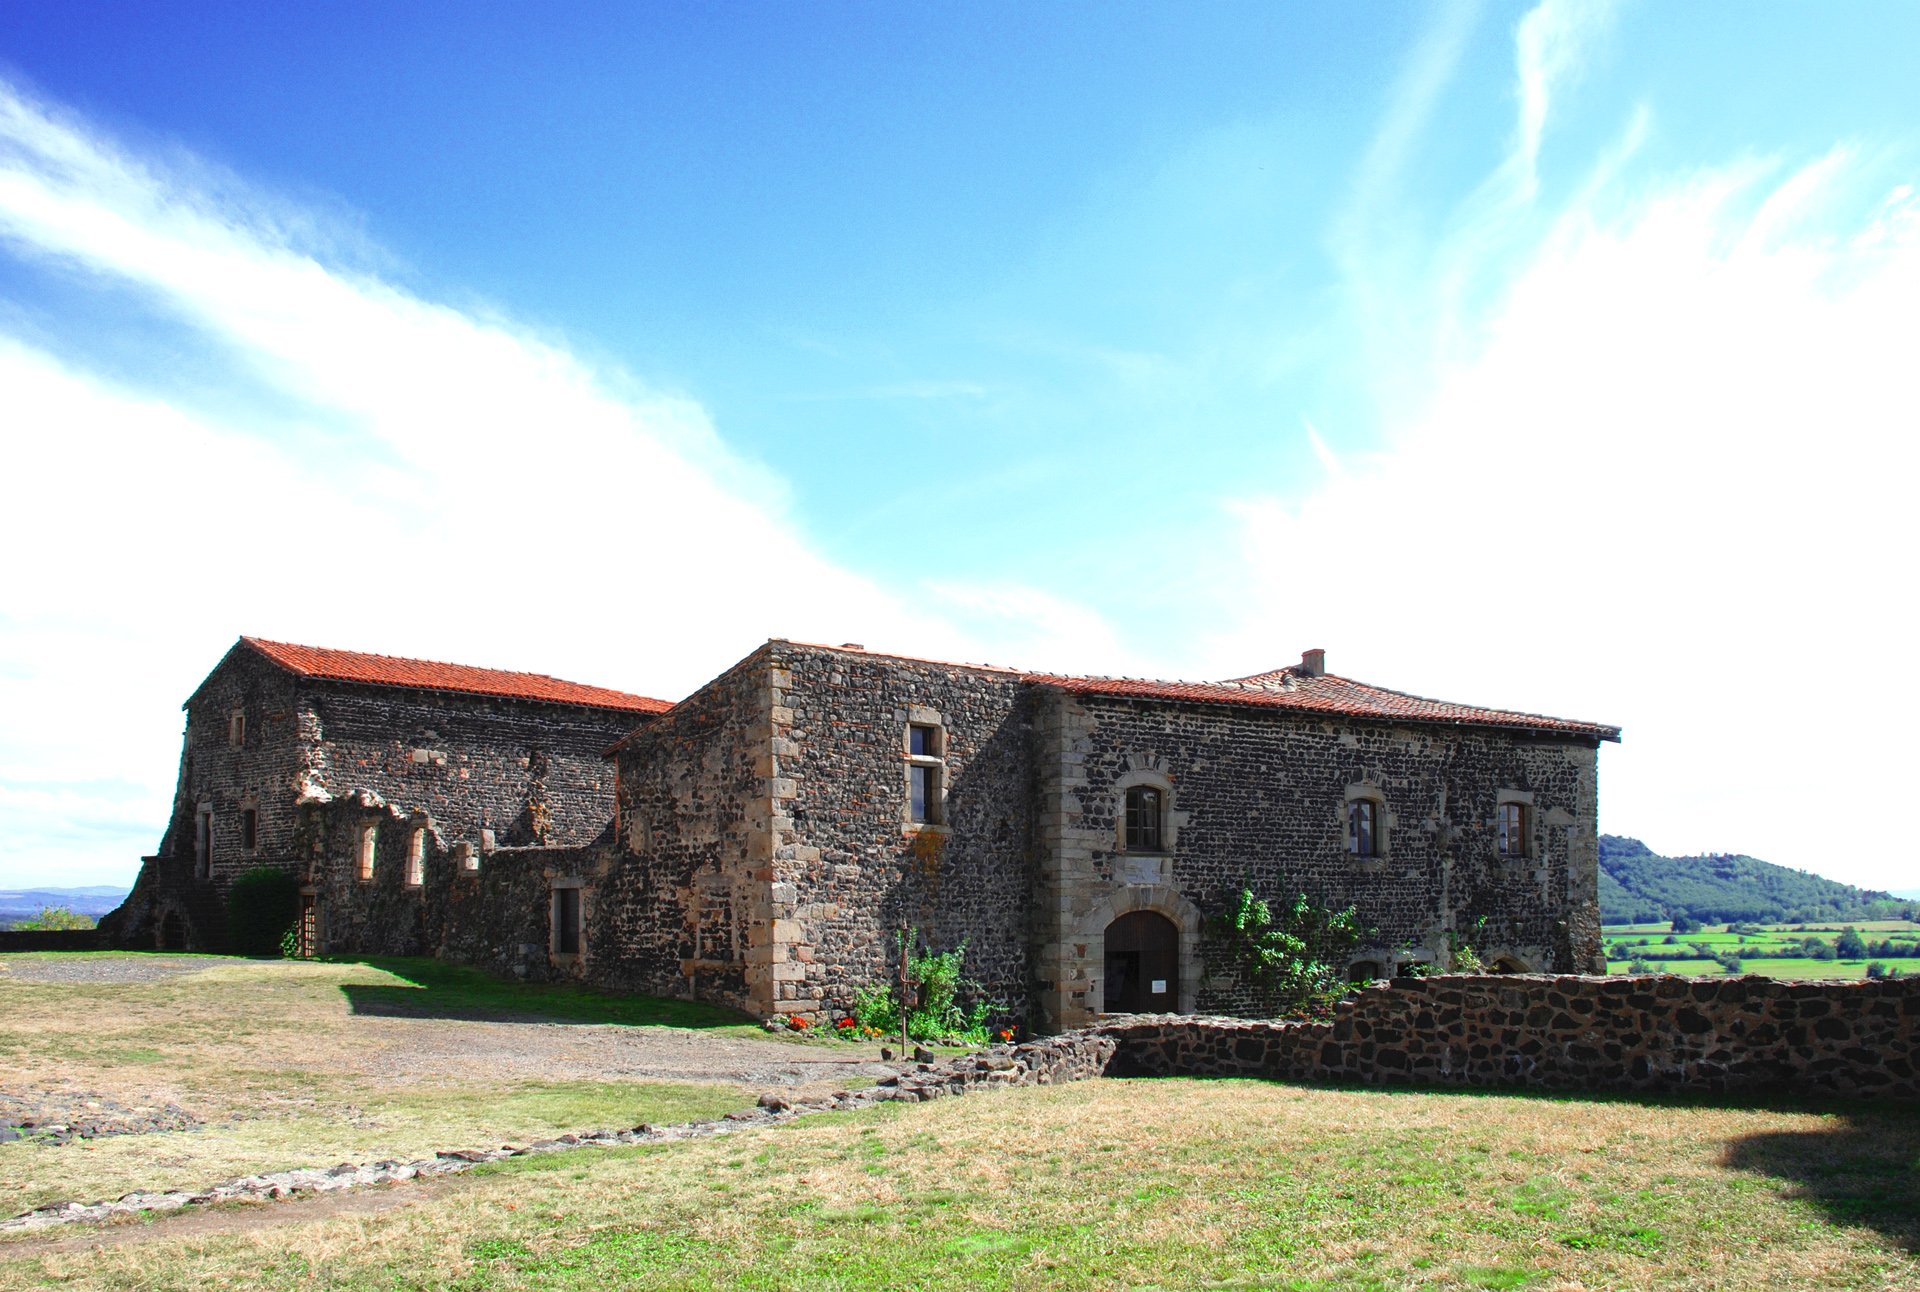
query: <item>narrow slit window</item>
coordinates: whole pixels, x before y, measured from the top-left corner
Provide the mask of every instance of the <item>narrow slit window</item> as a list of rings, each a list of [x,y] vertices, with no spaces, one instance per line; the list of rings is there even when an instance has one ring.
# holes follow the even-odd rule
[[[1130,851],[1161,851],[1163,846],[1163,814],[1164,795],[1157,787],[1137,786],[1127,790],[1125,798],[1125,847]]]
[[[579,955],[581,945],[580,890],[576,888],[560,888],[553,891],[554,935],[553,952],[557,955]]]
[[[377,846],[377,827],[371,823],[361,827],[358,843],[358,876],[361,881],[370,881],[374,876]]]
[[[241,813],[241,832],[243,849],[248,852],[256,851],[258,844],[258,811],[253,808],[244,808]]]
[[[247,720],[244,710],[235,710],[230,714],[229,731],[229,740],[230,746],[237,748],[245,743]]]
[[[210,809],[201,809],[197,815],[195,837],[195,859],[198,878],[210,879],[212,866],[212,831],[213,817]]]

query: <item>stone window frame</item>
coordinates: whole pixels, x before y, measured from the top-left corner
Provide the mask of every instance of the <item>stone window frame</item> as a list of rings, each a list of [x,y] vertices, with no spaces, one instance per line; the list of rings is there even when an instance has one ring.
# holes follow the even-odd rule
[[[1413,964],[1425,965],[1427,974],[1435,972],[1439,967],[1438,959],[1431,949],[1423,947],[1414,947],[1396,951],[1390,957],[1390,976],[1397,978],[1403,976],[1402,971],[1405,966]]]
[[[214,854],[214,805],[210,797],[199,801],[195,807],[194,873],[195,879],[203,882],[211,880]]]
[[[1183,815],[1175,811],[1174,779],[1158,766],[1143,764],[1132,766],[1112,783],[1115,804],[1113,848],[1116,854],[1140,857],[1170,857],[1177,852],[1177,834]],[[1155,849],[1134,849],[1128,847],[1127,806],[1130,791],[1145,788],[1156,789],[1160,794],[1160,846]]]
[[[567,966],[579,963],[585,956],[588,922],[588,892],[584,877],[577,875],[549,877],[549,922],[548,959],[554,965]],[[562,902],[559,893],[571,891],[575,894],[573,908],[576,925],[574,932],[575,950],[567,952],[560,951]]]
[[[241,849],[248,855],[257,855],[259,851],[259,799],[257,795],[249,794],[242,797],[239,803]]]
[[[1350,958],[1347,968],[1347,979],[1349,983],[1369,983],[1391,978],[1393,973],[1393,958],[1391,953],[1377,948],[1368,948],[1361,951]],[[1363,979],[1353,976],[1360,965],[1369,965],[1380,972]]]
[[[1392,856],[1392,835],[1396,819],[1389,807],[1384,788],[1375,782],[1364,780],[1347,784],[1341,802],[1338,827],[1341,851],[1360,872],[1374,872],[1383,870]],[[1351,823],[1352,804],[1363,801],[1372,803],[1374,809],[1372,839],[1373,851],[1362,855],[1352,850]]]
[[[908,709],[901,725],[900,746],[902,761],[903,795],[901,813],[904,833],[934,832],[943,834],[949,829],[947,803],[951,782],[948,760],[950,749],[950,734],[943,715],[938,710],[923,706],[913,706]],[[937,793],[927,795],[927,816],[922,820],[913,816],[913,781],[916,768],[930,772],[937,783]],[[934,754],[916,754],[911,751],[915,729],[932,730],[936,735]]]
[[[376,875],[379,826],[377,819],[361,822],[356,837],[356,877],[360,883],[371,883]]]
[[[418,889],[424,887],[426,846],[429,827],[429,822],[423,817],[417,817],[411,822],[403,879],[405,887]]]
[[[244,748],[247,729],[247,714],[244,707],[236,707],[229,712],[228,743],[230,748]]]
[[[1532,861],[1538,853],[1534,837],[1538,822],[1534,794],[1530,791],[1508,788],[1499,788],[1496,793],[1495,813],[1493,818],[1494,850],[1496,857],[1503,862],[1517,864]],[[1517,809],[1520,848],[1514,851],[1507,846],[1509,832],[1506,823],[1509,813]]]
[[[453,854],[455,861],[455,873],[460,875],[475,876],[479,874],[481,869],[480,851],[469,841],[460,841],[453,846]]]

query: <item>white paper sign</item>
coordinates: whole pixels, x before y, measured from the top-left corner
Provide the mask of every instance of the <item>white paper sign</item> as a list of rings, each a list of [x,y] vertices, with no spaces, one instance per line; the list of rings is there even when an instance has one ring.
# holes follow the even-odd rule
[[[1151,991],[1152,994],[1164,994],[1167,989],[1166,980],[1152,980]]]

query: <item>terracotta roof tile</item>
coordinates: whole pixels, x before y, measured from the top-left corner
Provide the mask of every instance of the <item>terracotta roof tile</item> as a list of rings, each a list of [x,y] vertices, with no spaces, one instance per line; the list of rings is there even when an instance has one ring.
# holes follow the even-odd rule
[[[492,696],[647,714],[661,713],[672,707],[670,702],[557,679],[550,676],[275,642],[243,636],[240,640],[276,664],[300,676],[335,681]]]
[[[1396,692],[1338,676],[1310,674],[1296,665],[1244,678],[1215,682],[1194,682],[1030,674],[1024,680],[1057,687],[1072,694],[1264,707],[1390,721],[1510,728],[1570,734],[1597,740],[1619,741],[1618,727],[1535,714],[1470,706]]]

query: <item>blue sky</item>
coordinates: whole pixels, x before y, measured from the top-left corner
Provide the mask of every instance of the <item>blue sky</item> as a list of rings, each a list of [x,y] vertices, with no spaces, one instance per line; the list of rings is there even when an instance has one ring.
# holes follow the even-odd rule
[[[1602,825],[1670,851],[1743,850],[1866,884],[1911,886],[1913,854],[1842,824],[1920,772],[1900,733],[1920,713],[1897,689],[1911,559],[1920,105],[1915,8],[1549,3],[1531,6],[1044,5],[470,6],[13,5],[0,11],[0,426],[13,472],[0,622],[0,883],[112,881],[157,841],[171,788],[181,699],[238,632],[541,671],[676,697],[772,634],[1073,671],[1200,677],[1246,674],[1324,645],[1334,671],[1407,690],[1622,723],[1628,740],[1603,754]]]

